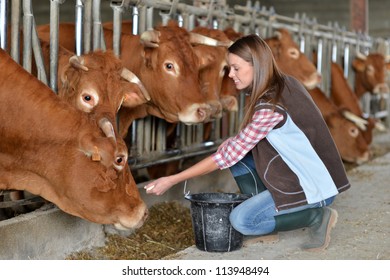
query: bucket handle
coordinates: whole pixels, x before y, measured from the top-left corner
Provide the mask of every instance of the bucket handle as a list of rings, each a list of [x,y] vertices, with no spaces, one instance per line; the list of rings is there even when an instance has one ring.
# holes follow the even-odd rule
[[[187,181],[186,179],[184,183],[184,187],[183,191],[184,197],[187,197],[190,193],[190,191],[186,192]]]

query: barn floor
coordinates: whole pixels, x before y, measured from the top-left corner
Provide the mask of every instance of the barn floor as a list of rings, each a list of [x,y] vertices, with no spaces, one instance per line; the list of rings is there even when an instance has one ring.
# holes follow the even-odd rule
[[[173,255],[168,256],[167,259],[194,260],[212,259],[217,260],[241,260],[245,259],[250,260],[307,260],[311,259],[330,260],[390,260],[390,156],[390,152],[366,164],[348,170],[348,174],[352,187],[347,191],[339,195],[331,207],[337,210],[339,215],[338,222],[332,232],[330,245],[327,250],[317,253],[302,251],[300,246],[308,236],[306,230],[298,230],[279,233],[279,241],[275,243],[269,242],[256,242],[252,240],[244,241],[244,246],[239,250],[226,253],[212,253],[199,250],[193,246]],[[378,152],[389,151],[389,134],[380,134],[375,137],[374,149]]]

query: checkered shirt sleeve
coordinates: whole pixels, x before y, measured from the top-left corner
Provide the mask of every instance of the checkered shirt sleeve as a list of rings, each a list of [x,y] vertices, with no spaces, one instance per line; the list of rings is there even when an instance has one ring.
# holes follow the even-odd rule
[[[283,115],[270,109],[256,110],[252,118],[252,121],[235,136],[228,139],[220,145],[217,151],[211,156],[220,169],[225,169],[232,166],[242,159],[248,152],[252,150],[259,141],[266,137],[266,136],[279,122],[283,120]]]

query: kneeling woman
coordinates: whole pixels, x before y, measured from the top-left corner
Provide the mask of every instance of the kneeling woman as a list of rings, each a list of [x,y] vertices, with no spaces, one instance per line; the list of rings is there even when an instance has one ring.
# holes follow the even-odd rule
[[[223,142],[215,153],[187,169],[174,175],[157,179],[145,186],[147,193],[160,195],[173,186],[192,177],[206,174],[218,169],[230,169],[242,193],[253,194],[253,196],[234,208],[230,216],[230,220],[234,228],[245,235],[265,235],[273,232],[293,230],[305,227],[310,227],[310,239],[302,247],[307,250],[323,250],[329,245],[331,228],[337,223],[337,212],[329,207],[336,195],[350,187],[341,158],[320,112],[303,86],[295,79],[280,72],[276,64],[271,51],[267,44],[258,35],[249,35],[239,39],[229,47],[228,57],[230,68],[229,77],[233,79],[237,89],[246,91],[250,98],[239,134]]]

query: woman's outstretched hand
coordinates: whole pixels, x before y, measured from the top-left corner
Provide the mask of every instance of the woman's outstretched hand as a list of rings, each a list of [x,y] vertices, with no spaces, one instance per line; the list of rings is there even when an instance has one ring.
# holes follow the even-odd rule
[[[147,194],[162,195],[176,183],[173,179],[173,176],[169,176],[165,177],[162,177],[144,186],[144,190],[145,189]]]
[[[160,178],[156,180],[145,185],[144,188],[147,194],[162,195],[170,188],[174,185],[194,177],[201,175],[207,174],[219,168],[210,155],[199,162],[184,170],[176,174],[169,176]]]

